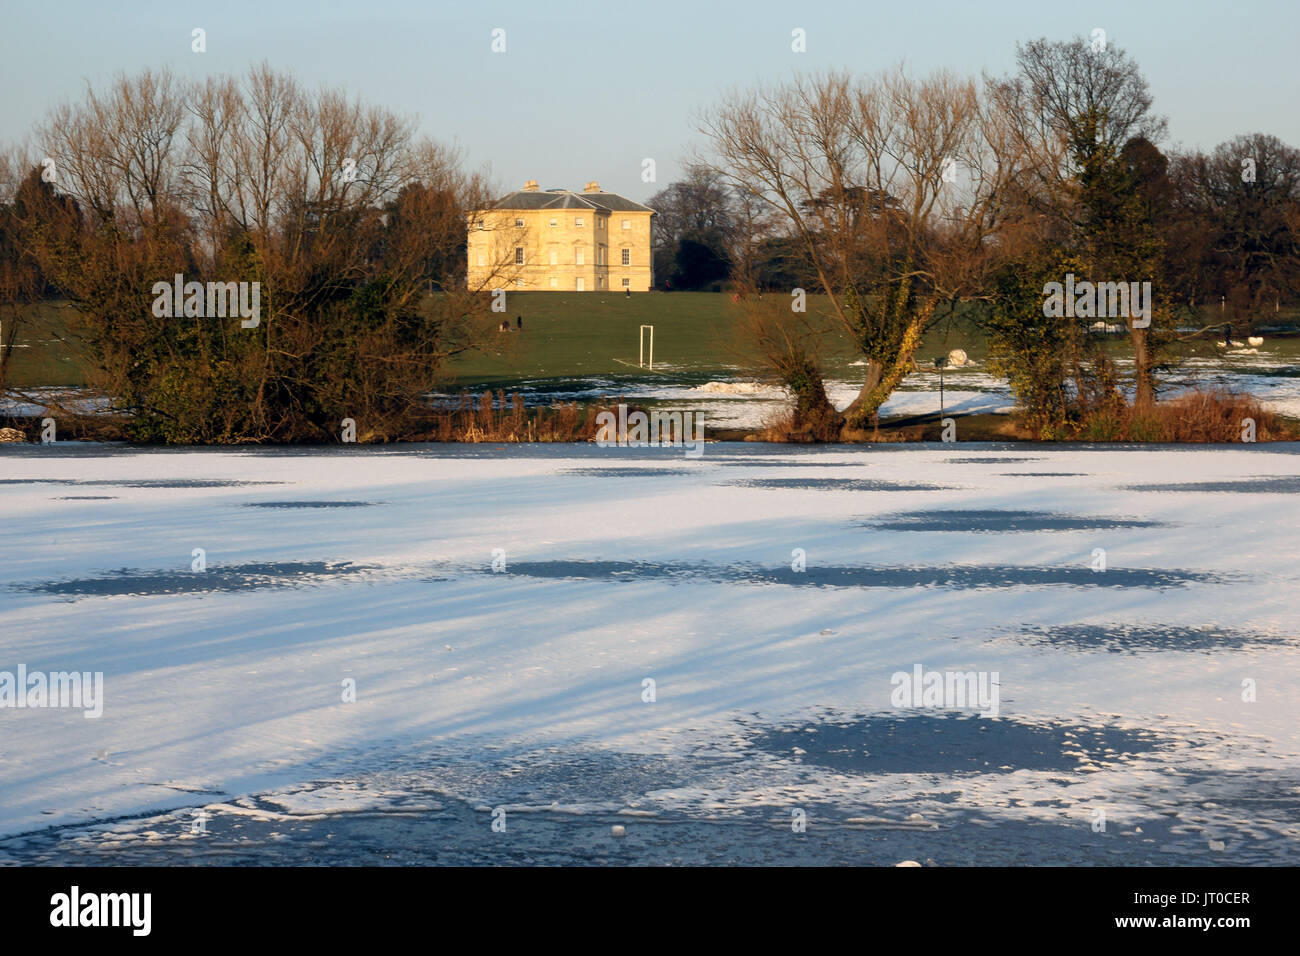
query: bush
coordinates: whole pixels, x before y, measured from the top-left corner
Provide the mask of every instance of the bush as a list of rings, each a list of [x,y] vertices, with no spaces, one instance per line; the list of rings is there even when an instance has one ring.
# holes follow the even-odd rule
[[[457,151],[415,138],[415,121],[351,101],[340,91],[306,92],[293,78],[262,66],[242,80],[215,77],[187,84],[166,71],[119,77],[105,90],[53,111],[37,135],[60,172],[51,201],[12,203],[7,219],[49,281],[75,306],[88,383],[127,417],[126,434],[136,441],[178,444],[330,441],[349,417],[370,440],[412,439],[429,417],[425,396],[449,377],[449,361],[468,350],[496,350],[489,290],[508,286],[509,259],[494,264],[480,288],[466,287],[466,221],[490,202],[482,177],[462,171]],[[214,292],[236,282],[245,313],[238,316]],[[176,275],[183,276],[183,304],[167,291]],[[341,169],[340,157],[359,156],[357,169]]]
[[[1247,418],[1255,422],[1255,440],[1260,441],[1294,440],[1300,437],[1300,427],[1264,408],[1254,396],[1224,388],[1206,390],[1194,389],[1140,411],[1129,405],[1099,408],[1085,416],[1074,436],[1081,440],[1180,443],[1238,443],[1242,441]]]
[[[1017,402],[1017,416],[1023,426],[1049,440],[1076,423],[1089,411],[1109,404],[1110,384],[1104,356],[1087,334],[1086,320],[1044,316],[1042,288],[1069,272],[1083,273],[1083,265],[1060,249],[1040,249],[1035,256],[1008,263],[993,274],[993,294],[986,310],[981,314],[980,324],[989,337],[989,372],[1006,377]],[[1095,427],[1106,431],[1100,420]]]
[[[594,439],[597,430],[596,416],[601,409],[594,406],[583,410],[573,403],[563,403],[528,410],[518,392],[509,396],[502,390],[495,395],[489,390],[477,397],[465,392],[458,396],[454,405],[434,410],[426,430],[418,436],[418,440],[444,442],[573,442]]]

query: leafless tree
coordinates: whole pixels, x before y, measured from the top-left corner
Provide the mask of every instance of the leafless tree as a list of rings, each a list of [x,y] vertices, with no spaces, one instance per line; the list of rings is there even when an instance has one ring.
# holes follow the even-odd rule
[[[1171,164],[1175,210],[1174,223],[1177,263],[1185,272],[1185,282],[1191,294],[1200,293],[1202,300],[1224,296],[1232,310],[1232,325],[1248,329],[1268,304],[1300,294],[1300,171],[1300,151],[1270,135],[1250,133],[1221,144],[1208,155],[1200,152],[1177,154]]]
[[[467,221],[491,203],[482,177],[464,172],[456,151],[417,138],[411,121],[328,89],[306,93],[292,77],[262,65],[241,79],[218,77],[186,85],[165,71],[118,77],[107,89],[54,109],[37,133],[38,152],[54,159],[59,193],[74,199],[85,218],[72,241],[41,243],[41,259],[81,314],[98,362],[93,384],[134,413],[143,437],[171,441],[319,440],[335,432],[344,416],[358,421],[358,438],[385,439],[409,432],[447,359],[467,349],[491,346],[488,290],[466,288],[464,249]],[[253,328],[200,316],[155,316],[151,289],[179,272],[193,281],[256,282],[261,288],[260,320]]]
[[[924,332],[944,311],[980,292],[982,276],[997,253],[999,234],[1010,229],[1019,206],[1013,201],[1023,178],[1019,160],[1021,149],[1001,116],[974,82],[942,72],[914,80],[900,69],[865,80],[840,72],[734,94],[705,115],[700,126],[710,145],[714,166],[736,188],[763,197],[799,240],[828,305],[827,315],[853,341],[868,367],[858,395],[843,413],[847,431],[861,431],[911,369]],[[797,399],[796,407],[820,408],[825,393]],[[802,379],[786,384],[794,390],[822,385]]]

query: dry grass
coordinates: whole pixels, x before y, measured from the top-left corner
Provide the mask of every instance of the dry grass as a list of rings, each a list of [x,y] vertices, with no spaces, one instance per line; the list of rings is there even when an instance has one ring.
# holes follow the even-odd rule
[[[1252,395],[1221,388],[1190,391],[1158,403],[1146,413],[1124,404],[1095,411],[1081,423],[1067,426],[1048,436],[1039,436],[1007,416],[977,416],[962,419],[958,427],[963,440],[1078,440],[1096,442],[1239,443],[1245,440],[1248,419],[1254,422],[1255,442],[1300,440],[1300,424],[1270,411]],[[939,440],[939,423],[920,426],[892,427],[886,424],[869,431],[843,432],[838,440],[850,442],[887,442]],[[808,436],[795,430],[792,412],[782,409],[766,417],[752,440],[785,443],[810,441]]]
[[[788,443],[793,441],[794,427],[794,419],[793,412],[788,408],[782,407],[777,410],[763,415],[759,429],[752,435],[752,440],[761,442]]]
[[[498,443],[548,442],[583,442],[595,439],[598,429],[595,418],[602,410],[616,411],[617,406],[609,407],[605,402],[582,405],[575,403],[559,403],[546,407],[527,408],[519,393],[493,392],[489,390],[479,395],[463,392],[447,406],[430,410],[422,418],[418,429],[406,440],[435,442]],[[106,441],[128,440],[124,417],[104,415],[75,415],[57,414],[59,438]],[[24,433],[27,441],[40,441],[41,417],[14,417],[0,415],[0,426],[13,427]],[[386,441],[382,433],[358,429],[358,440],[363,443]],[[629,411],[640,407],[629,405]]]
[[[1147,411],[1140,411],[1130,406],[1094,414],[1082,424],[1078,438],[1092,441],[1128,441],[1174,443],[1239,443],[1246,439],[1247,421],[1254,421],[1255,441],[1295,440],[1300,437],[1300,430],[1295,423],[1265,409],[1254,396],[1225,388],[1193,390],[1157,404]]]
[[[1242,443],[1246,420],[1254,420],[1256,442],[1300,440],[1300,423],[1267,410],[1253,395],[1222,389],[1190,391],[1159,403],[1143,414],[1128,405],[1097,411],[1080,424],[1044,440],[1077,440],[1099,442]],[[519,394],[487,391],[480,395],[461,393],[452,405],[430,411],[413,441],[491,443],[592,441],[597,432],[596,416],[603,411],[617,411],[606,399],[592,404],[563,403],[528,409]],[[106,441],[124,439],[123,420],[115,416],[58,414],[59,438]],[[958,425],[962,440],[1035,440],[1035,436],[1006,415],[964,417]],[[839,441],[876,443],[939,440],[938,422],[920,425],[892,426],[887,423],[872,430],[841,434]],[[812,439],[794,428],[793,414],[785,408],[766,416],[760,429],[743,436],[746,440],[802,444]],[[0,416],[0,425],[23,430],[27,441],[39,441],[41,418]],[[644,410],[629,404],[629,411]],[[375,439],[361,435],[362,442]]]
[[[778,443],[816,443],[833,442],[856,443],[895,443],[924,440],[924,426],[897,427],[881,426],[879,422],[874,423],[871,429],[857,430],[842,428],[827,438],[820,438],[808,428],[796,428],[795,415],[790,408],[782,408],[763,417],[761,426],[753,435],[751,440]]]
[[[477,397],[467,392],[457,397],[456,405],[436,410],[427,429],[416,440],[444,442],[491,443],[587,441],[596,433],[595,416],[599,410],[593,407],[583,410],[575,403],[559,403],[549,407],[527,408],[518,393],[493,392],[489,390]]]

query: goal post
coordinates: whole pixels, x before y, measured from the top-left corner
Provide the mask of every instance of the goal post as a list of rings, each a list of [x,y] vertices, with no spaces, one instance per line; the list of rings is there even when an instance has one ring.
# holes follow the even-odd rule
[[[639,332],[639,350],[638,367],[646,367],[647,349],[646,347],[648,338],[648,368],[653,370],[653,349],[654,325],[641,325]]]

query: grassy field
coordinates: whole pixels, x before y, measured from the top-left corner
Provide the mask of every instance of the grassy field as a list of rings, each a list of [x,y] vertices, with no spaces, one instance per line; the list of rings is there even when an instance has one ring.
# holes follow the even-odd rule
[[[473,354],[455,361],[449,370],[454,377],[449,389],[509,388],[523,385],[533,392],[562,391],[565,382],[606,380],[614,391],[626,380],[645,381],[650,373],[637,367],[639,326],[654,325],[654,378],[691,385],[715,378],[750,377],[749,361],[737,340],[729,293],[641,293],[628,297],[617,293],[510,293],[505,314],[513,331],[499,334],[500,355]],[[24,327],[9,362],[7,384],[18,387],[83,385],[75,346],[66,334],[72,310],[65,303],[49,302],[29,308]],[[961,348],[980,364],[986,357],[985,339],[968,320],[943,320],[927,334],[916,358],[925,366],[954,348]],[[862,372],[849,366],[856,357],[844,337],[833,337],[824,345],[826,377],[855,381]],[[1300,360],[1300,338],[1269,343]],[[1296,322],[1297,309],[1285,309],[1279,314],[1267,313],[1262,322]],[[1207,339],[1196,347],[1196,354],[1215,355],[1214,344]],[[822,296],[808,296],[809,311],[825,308]],[[1123,355],[1128,346],[1121,336],[1111,346]],[[516,316],[523,316],[523,333],[514,332]],[[1216,320],[1216,308],[1204,312],[1204,322]],[[0,322],[13,320],[9,315],[0,315]]]
[[[505,314],[513,331],[499,335],[500,355],[474,354],[456,360],[450,368],[456,388],[506,387],[527,381],[530,385],[597,378],[617,382],[632,375],[643,380],[647,373],[637,368],[639,326],[653,324],[655,373],[693,383],[743,369],[749,363],[736,338],[728,293],[643,293],[628,297],[614,293],[510,293]],[[7,383],[18,387],[83,384],[73,344],[66,334],[72,310],[64,302],[42,303],[27,310],[24,326],[9,364]],[[973,358],[983,358],[983,341],[966,326],[941,327],[928,334],[921,352],[924,362],[955,347],[965,348]],[[826,343],[826,366],[832,375],[845,373],[855,357],[845,338],[833,338]],[[809,296],[809,311],[824,307],[823,297]],[[516,316],[523,316],[524,333],[514,332]]]
[[[459,384],[470,386],[521,379],[617,377],[636,369],[638,361],[638,335],[642,323],[655,326],[655,364],[663,370],[718,369],[736,365],[726,295],[710,293],[646,293],[630,296],[595,293],[542,293],[510,293],[504,316],[514,330],[516,316],[523,316],[524,332],[501,334],[502,355],[470,355],[452,365]]]
[[[742,371],[751,363],[737,338],[729,294],[676,292],[627,296],[586,293],[518,293],[509,295],[506,317],[513,331],[516,317],[523,316],[524,332],[502,334],[504,350],[501,356],[473,355],[452,365],[458,387],[509,387],[510,382],[527,382],[534,387],[546,381],[601,378],[616,382],[631,376],[644,380],[646,372],[637,369],[640,325],[654,325],[654,371],[689,384]],[[959,346],[977,360],[984,359],[984,341],[967,322],[941,323],[926,336],[918,360],[926,362]],[[825,344],[825,365],[829,376],[858,377],[848,367],[857,357],[845,337],[833,336]],[[824,297],[808,296],[809,312],[825,307]]]
[[[24,309],[20,333],[8,361],[6,383],[16,387],[43,386],[73,386],[85,384],[77,349],[69,340],[67,331],[74,316],[72,308],[63,302],[43,302]],[[12,312],[7,309],[0,312],[0,327],[14,320]],[[7,332],[0,328],[0,342],[7,340]]]
[[[547,383],[599,378],[617,383],[633,377],[645,381],[646,371],[637,369],[639,325],[655,326],[655,372],[686,385],[721,377],[747,376],[752,363],[737,338],[730,294],[677,292],[627,296],[586,293],[516,293],[509,295],[506,316],[513,331],[516,316],[523,315],[524,333],[502,334],[504,350],[501,356],[473,355],[452,364],[458,388],[509,388],[512,383],[526,383],[533,389],[545,389]],[[988,356],[985,335],[959,312],[955,318],[940,320],[925,336],[916,357],[918,364],[925,365],[959,347],[982,366]],[[850,366],[858,357],[845,336],[835,335],[825,342],[824,368],[828,379],[858,380],[863,372]],[[1300,337],[1279,338],[1268,332],[1270,350],[1300,364]],[[1286,308],[1262,315],[1260,324],[1300,325],[1300,309]],[[1221,357],[1212,335],[1182,348],[1183,356]],[[1131,355],[1127,335],[1109,336],[1107,346],[1117,358]],[[809,312],[827,308],[824,296],[808,296]],[[1200,320],[1207,325],[1220,317],[1217,308],[1201,310]]]

